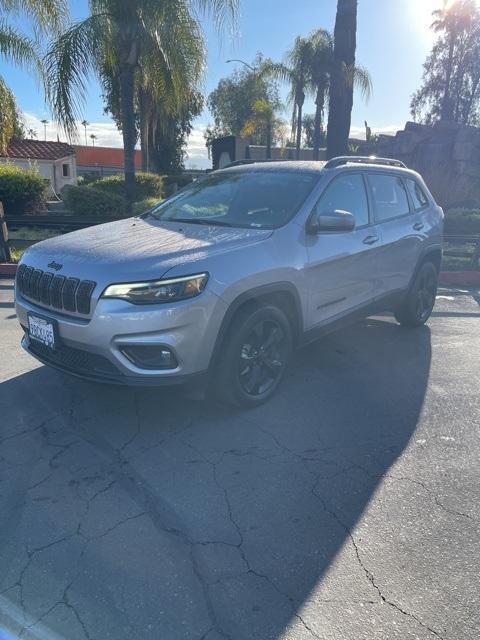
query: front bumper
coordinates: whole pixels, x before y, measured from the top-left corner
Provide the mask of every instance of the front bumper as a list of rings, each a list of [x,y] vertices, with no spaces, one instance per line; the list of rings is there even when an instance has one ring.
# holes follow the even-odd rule
[[[86,319],[65,315],[26,300],[18,294],[15,302],[17,315],[20,323],[25,329],[28,325],[28,312],[57,320],[60,343],[58,350],[53,351],[29,340],[26,334],[21,345],[32,355],[43,363],[86,379],[113,384],[142,385],[176,384],[189,381],[207,372],[223,316],[226,310],[224,302],[217,296],[207,290],[197,298],[168,305],[137,306],[122,300],[99,300],[90,318]],[[167,346],[175,356],[178,365],[173,369],[145,369],[136,365],[122,353],[121,348],[130,345]]]

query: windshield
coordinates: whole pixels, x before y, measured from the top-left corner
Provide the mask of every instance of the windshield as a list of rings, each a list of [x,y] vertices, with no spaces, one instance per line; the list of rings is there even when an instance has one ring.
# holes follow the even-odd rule
[[[204,180],[197,182],[148,213],[157,219],[202,224],[211,224],[221,226],[274,229],[283,226],[293,217],[312,190],[319,178],[318,174],[303,173],[298,171],[247,171],[215,174]]]

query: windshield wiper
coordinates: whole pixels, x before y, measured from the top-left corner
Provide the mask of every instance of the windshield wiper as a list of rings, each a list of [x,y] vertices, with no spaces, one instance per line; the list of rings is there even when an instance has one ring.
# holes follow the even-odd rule
[[[187,219],[176,218],[168,220],[170,222],[176,222],[192,224],[220,226],[229,227],[235,226],[225,221],[214,218],[211,219],[207,218],[195,218]]]

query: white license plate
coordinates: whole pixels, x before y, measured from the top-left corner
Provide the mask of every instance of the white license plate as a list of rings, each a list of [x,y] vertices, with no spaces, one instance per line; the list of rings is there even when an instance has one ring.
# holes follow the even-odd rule
[[[52,349],[55,349],[55,331],[53,323],[43,318],[29,315],[28,319],[29,323],[29,338],[38,342]]]

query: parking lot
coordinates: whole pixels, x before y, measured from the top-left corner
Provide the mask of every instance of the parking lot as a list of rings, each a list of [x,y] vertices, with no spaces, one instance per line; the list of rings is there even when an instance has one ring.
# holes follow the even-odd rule
[[[201,640],[303,639],[341,640],[477,639],[480,635],[479,552],[480,493],[480,293],[442,289],[431,321],[419,330],[402,329],[389,317],[373,318],[328,337],[297,353],[278,395],[265,406],[245,413],[217,407],[181,390],[129,389],[95,385],[66,377],[34,361],[19,346],[21,332],[14,315],[12,282],[0,279],[0,637],[51,640]]]

